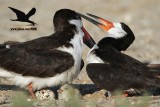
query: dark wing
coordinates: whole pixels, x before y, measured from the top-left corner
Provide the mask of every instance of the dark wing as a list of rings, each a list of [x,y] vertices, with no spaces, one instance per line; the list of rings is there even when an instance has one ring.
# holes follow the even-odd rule
[[[29,76],[46,77],[50,77],[63,72],[71,68],[74,64],[74,60],[71,54],[57,50],[57,48],[62,46],[65,47],[74,47],[67,41],[69,41],[73,38],[74,34],[74,31],[71,30],[70,33],[68,29],[68,31],[59,32],[55,33],[50,36],[38,38],[33,40],[21,43],[19,43],[13,46],[12,48],[0,49],[0,67],[1,67],[8,70],[9,71],[21,74],[25,76]]]
[[[35,14],[36,10],[37,9],[33,8],[27,13],[29,14],[26,14],[27,19],[28,18],[33,15]]]
[[[159,77],[160,79],[160,64],[156,63],[158,64],[150,64],[146,65],[150,68],[151,73],[155,76]]]
[[[16,13],[17,18],[24,17],[25,15],[25,13],[21,11],[11,7],[9,7],[12,11]]]
[[[68,53],[53,49],[47,50],[49,49],[34,49],[36,50],[31,49],[17,48],[13,48],[11,49],[7,49],[4,51],[0,53],[0,67],[1,67],[11,72],[15,72],[16,73],[24,75],[22,76],[26,76],[45,77],[51,77],[57,74],[59,74],[69,69],[74,65],[74,61],[72,56]]]
[[[69,41],[73,38],[74,34],[74,32],[72,31],[69,32],[69,29],[68,32],[66,31],[61,32],[57,32],[53,34],[50,36],[43,37],[39,38],[29,41],[25,42],[18,46],[20,47],[30,49],[51,49],[51,48],[53,49],[63,46],[70,48],[68,47],[73,47],[73,46],[72,44],[67,41]]]
[[[139,72],[141,74],[150,73],[150,70],[146,65],[139,61],[127,55],[122,53],[119,51],[115,49],[109,48],[111,49],[105,50],[107,51],[96,50],[96,52],[101,59],[106,63],[108,63],[112,65],[113,66],[119,67],[121,69],[126,68],[125,70],[129,71],[128,72],[132,71]]]
[[[87,73],[90,78],[99,88],[103,88],[108,90],[113,91],[118,89],[127,90],[131,88],[134,88],[139,89],[144,88],[148,86],[147,84],[153,85],[152,84],[152,76],[148,75],[143,75],[138,72],[135,71],[136,67],[129,68],[127,69],[124,65],[122,68],[119,66],[112,65],[106,64],[88,64],[86,68],[87,72]],[[149,82],[151,83],[146,83]]]
[[[151,85],[160,86],[158,85],[160,81],[155,78],[150,71],[150,69],[144,65],[144,64],[133,58],[129,56],[119,52],[116,52],[115,50],[114,54],[112,50],[110,50],[106,52],[104,53],[106,54],[101,54],[101,58],[102,60],[102,56],[105,62],[105,64],[88,64],[86,69],[89,76],[96,84],[102,88],[111,89],[109,90],[120,89],[139,88],[143,88],[149,86],[147,85]],[[102,55],[106,55],[104,56]]]

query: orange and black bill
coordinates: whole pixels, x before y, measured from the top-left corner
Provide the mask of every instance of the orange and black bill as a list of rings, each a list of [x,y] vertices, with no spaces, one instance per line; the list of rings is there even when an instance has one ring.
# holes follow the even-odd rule
[[[80,13],[78,13],[80,16],[92,23],[98,26],[99,25],[101,25],[101,23],[90,18]]]
[[[92,23],[100,27],[101,29],[103,29],[103,30],[108,31],[110,29],[114,27],[113,23],[109,21],[99,17],[95,15],[93,15],[88,13],[86,14],[89,15],[90,17],[88,17],[84,15],[79,13],[81,16],[82,17]],[[98,21],[96,21],[97,19]],[[89,18],[92,17],[92,18]],[[93,18],[93,19],[92,18]],[[95,19],[95,20],[94,20]]]

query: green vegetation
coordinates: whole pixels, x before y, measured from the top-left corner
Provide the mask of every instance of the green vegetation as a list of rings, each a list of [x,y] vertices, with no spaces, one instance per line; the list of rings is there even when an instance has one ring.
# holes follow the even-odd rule
[[[97,106],[98,104],[97,103],[99,99],[92,99],[92,100],[88,98],[87,100],[82,100],[81,96],[78,91],[79,90],[72,88],[74,87],[68,87],[70,88],[66,88],[64,97],[68,99],[58,100],[53,100],[43,101],[30,99],[29,101],[28,96],[25,92],[16,92],[13,96],[12,101],[11,99],[12,107],[39,107],[37,106],[44,107],[100,107],[102,106]],[[115,97],[113,100],[112,98],[109,102],[107,98],[103,101],[102,99],[102,103],[104,103],[102,107],[106,104],[106,107],[140,107],[149,107],[151,105],[152,97],[148,96],[148,94],[143,95],[145,96],[135,97],[129,97],[125,98],[119,97]],[[119,93],[118,94],[119,96]]]
[[[27,94],[24,92],[16,92],[13,96],[11,101],[12,105],[12,107],[33,107],[33,101],[32,100],[28,100],[27,98]]]

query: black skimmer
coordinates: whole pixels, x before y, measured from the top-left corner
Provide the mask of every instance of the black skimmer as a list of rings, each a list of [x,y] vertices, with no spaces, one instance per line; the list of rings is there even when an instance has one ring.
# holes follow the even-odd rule
[[[80,15],[74,11],[69,9],[61,9],[55,13],[53,21],[54,23],[55,33],[48,36],[39,38],[25,42],[20,43],[16,43],[14,44],[13,42],[7,45],[1,45],[0,52],[0,77],[7,78],[7,79],[12,81],[17,85],[21,87],[28,87],[28,89],[32,97],[35,98],[34,90],[42,89],[42,88],[65,84],[65,83],[69,83],[74,79],[76,78],[79,73],[82,66],[81,62],[82,62],[83,41],[90,48],[95,44],[94,40],[90,36],[84,28],[81,19]]]
[[[121,53],[121,51],[123,51],[127,49],[134,40],[135,39],[134,35],[132,31],[126,24],[122,23],[114,23],[94,15],[90,14],[87,14],[93,18],[97,19],[98,21],[92,19],[86,16],[82,15],[81,16],[87,20],[98,26],[104,30],[108,32],[108,36],[100,40],[91,50],[88,55],[88,64],[86,68],[88,75],[93,82],[100,88],[103,88],[108,90],[111,92],[113,92],[117,90],[121,90],[136,89],[141,90],[150,86],[153,86],[160,87],[160,79],[153,75],[149,67],[146,66],[146,65],[139,61],[125,54]]]
[[[18,19],[11,19],[11,21],[18,21],[31,23],[33,25],[37,24],[36,23],[28,19],[31,17],[31,16],[35,14],[36,10],[37,9],[33,8],[27,13],[29,14],[26,14],[23,12],[19,10],[12,7],[8,7],[16,14],[17,18]]]

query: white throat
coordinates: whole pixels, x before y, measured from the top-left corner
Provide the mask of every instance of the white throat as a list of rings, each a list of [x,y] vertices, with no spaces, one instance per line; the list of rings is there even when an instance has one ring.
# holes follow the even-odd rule
[[[76,33],[75,34],[73,38],[72,38],[70,42],[73,46],[74,47],[68,47],[70,48],[64,47],[59,47],[58,50],[59,50],[70,53],[73,57],[74,61],[74,65],[68,72],[68,73],[63,74],[67,77],[64,78],[60,78],[63,80],[66,80],[65,78],[67,78],[67,82],[68,81],[70,82],[77,77],[80,72],[81,62],[82,58],[83,46],[83,35],[85,34],[82,34],[82,30],[78,29],[80,30]]]
[[[81,21],[81,20],[76,19],[78,20],[74,19],[73,19],[69,21],[69,23],[75,25],[77,28],[81,28],[83,25]]]
[[[104,61],[100,59],[100,58],[95,55],[97,54],[94,54],[94,50],[99,48],[96,43],[90,50],[90,51],[87,56],[87,62],[90,63],[104,63]]]
[[[83,24],[82,24],[81,20],[77,20],[73,19],[74,20],[70,20],[69,23],[75,25],[78,31],[78,32],[79,33],[74,36],[78,35],[78,39],[80,37],[81,38],[82,37],[83,39],[84,33],[81,28],[82,28]],[[76,36],[76,38],[77,38],[77,37]]]

